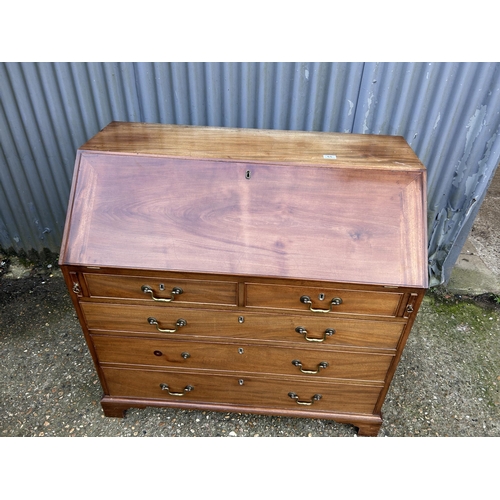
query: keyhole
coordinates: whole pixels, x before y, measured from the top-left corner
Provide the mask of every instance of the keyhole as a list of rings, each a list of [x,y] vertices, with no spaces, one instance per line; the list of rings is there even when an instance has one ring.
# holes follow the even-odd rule
[[[323,301],[325,297],[324,293],[320,293],[318,297],[320,301]]]
[[[250,179],[251,178],[251,174],[250,170],[246,170],[246,171],[245,175],[246,179]]]

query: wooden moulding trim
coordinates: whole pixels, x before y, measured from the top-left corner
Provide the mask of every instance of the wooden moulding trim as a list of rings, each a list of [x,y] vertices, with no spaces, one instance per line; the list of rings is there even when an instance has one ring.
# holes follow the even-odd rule
[[[239,405],[228,405],[212,403],[190,403],[174,401],[165,401],[104,396],[101,401],[101,405],[105,408],[121,410],[125,411],[130,408],[136,408],[143,409],[147,407],[188,409],[224,412],[257,414],[264,415],[292,417],[315,418],[331,420],[344,424],[351,424],[355,426],[362,425],[378,425],[382,424],[382,416],[379,414],[357,414],[326,412],[310,410],[296,410],[273,408],[267,408]]]

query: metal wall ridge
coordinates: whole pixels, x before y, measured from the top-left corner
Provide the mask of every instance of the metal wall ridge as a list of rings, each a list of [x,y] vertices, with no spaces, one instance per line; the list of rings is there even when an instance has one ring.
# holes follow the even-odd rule
[[[500,159],[500,65],[496,63],[331,63],[326,62],[166,63],[11,63],[0,63],[0,248],[21,252],[49,250],[57,254],[60,246],[76,149],[112,120],[159,123],[397,135],[404,136],[428,170],[429,275],[432,286],[447,280],[473,222]]]

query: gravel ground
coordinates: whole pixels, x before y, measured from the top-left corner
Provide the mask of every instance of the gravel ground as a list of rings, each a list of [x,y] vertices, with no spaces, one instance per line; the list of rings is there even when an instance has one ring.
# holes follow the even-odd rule
[[[128,410],[125,419],[105,418],[100,406],[101,388],[63,280],[57,268],[31,268],[15,274],[4,265],[0,278],[0,351],[3,362],[0,371],[0,436],[121,436],[132,437],[155,436],[174,436],[349,437],[355,436],[355,428],[332,421],[169,409]],[[415,436],[500,436],[500,311],[493,298],[485,296],[480,300],[450,295],[444,290],[434,290],[426,295],[383,408],[384,423],[379,435],[392,437]]]
[[[401,487],[380,487],[382,477],[394,482],[411,480],[411,492],[438,498],[490,498],[497,485],[496,440],[418,439],[346,439],[355,436],[355,428],[332,421],[169,409],[128,410],[124,419],[104,418],[100,405],[101,389],[66,287],[57,268],[9,268],[8,261],[0,258],[0,437],[12,437],[1,442],[0,468],[3,488],[12,498],[44,495],[54,500],[72,497],[119,495],[125,498],[176,493],[187,499],[216,494],[218,499],[302,496],[343,490],[355,498],[400,498]],[[433,290],[425,298],[383,408],[384,420],[379,436],[394,437],[440,436],[469,437],[500,437],[500,310],[490,293],[478,298],[457,297],[442,290]],[[159,442],[160,437],[220,437],[267,437],[263,439],[172,439]],[[154,437],[158,439],[119,439],[115,437]],[[103,439],[72,439],[85,436]],[[326,441],[324,437],[345,437]],[[26,440],[22,437],[45,437]]]

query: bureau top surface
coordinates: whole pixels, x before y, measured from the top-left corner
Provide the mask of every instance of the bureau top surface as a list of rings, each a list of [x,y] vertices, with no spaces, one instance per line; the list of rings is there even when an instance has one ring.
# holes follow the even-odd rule
[[[415,169],[420,170],[424,167],[402,136],[380,136],[356,134],[230,128],[168,125],[139,123],[112,122],[79,149],[107,152],[124,153],[139,155],[163,155],[172,157],[205,159],[278,162],[289,164],[304,164],[321,166],[354,167],[392,169]]]
[[[81,147],[78,153],[59,264],[283,278],[427,288],[425,170],[404,140],[399,137],[334,134],[113,123]],[[334,161],[323,156],[335,156]]]

